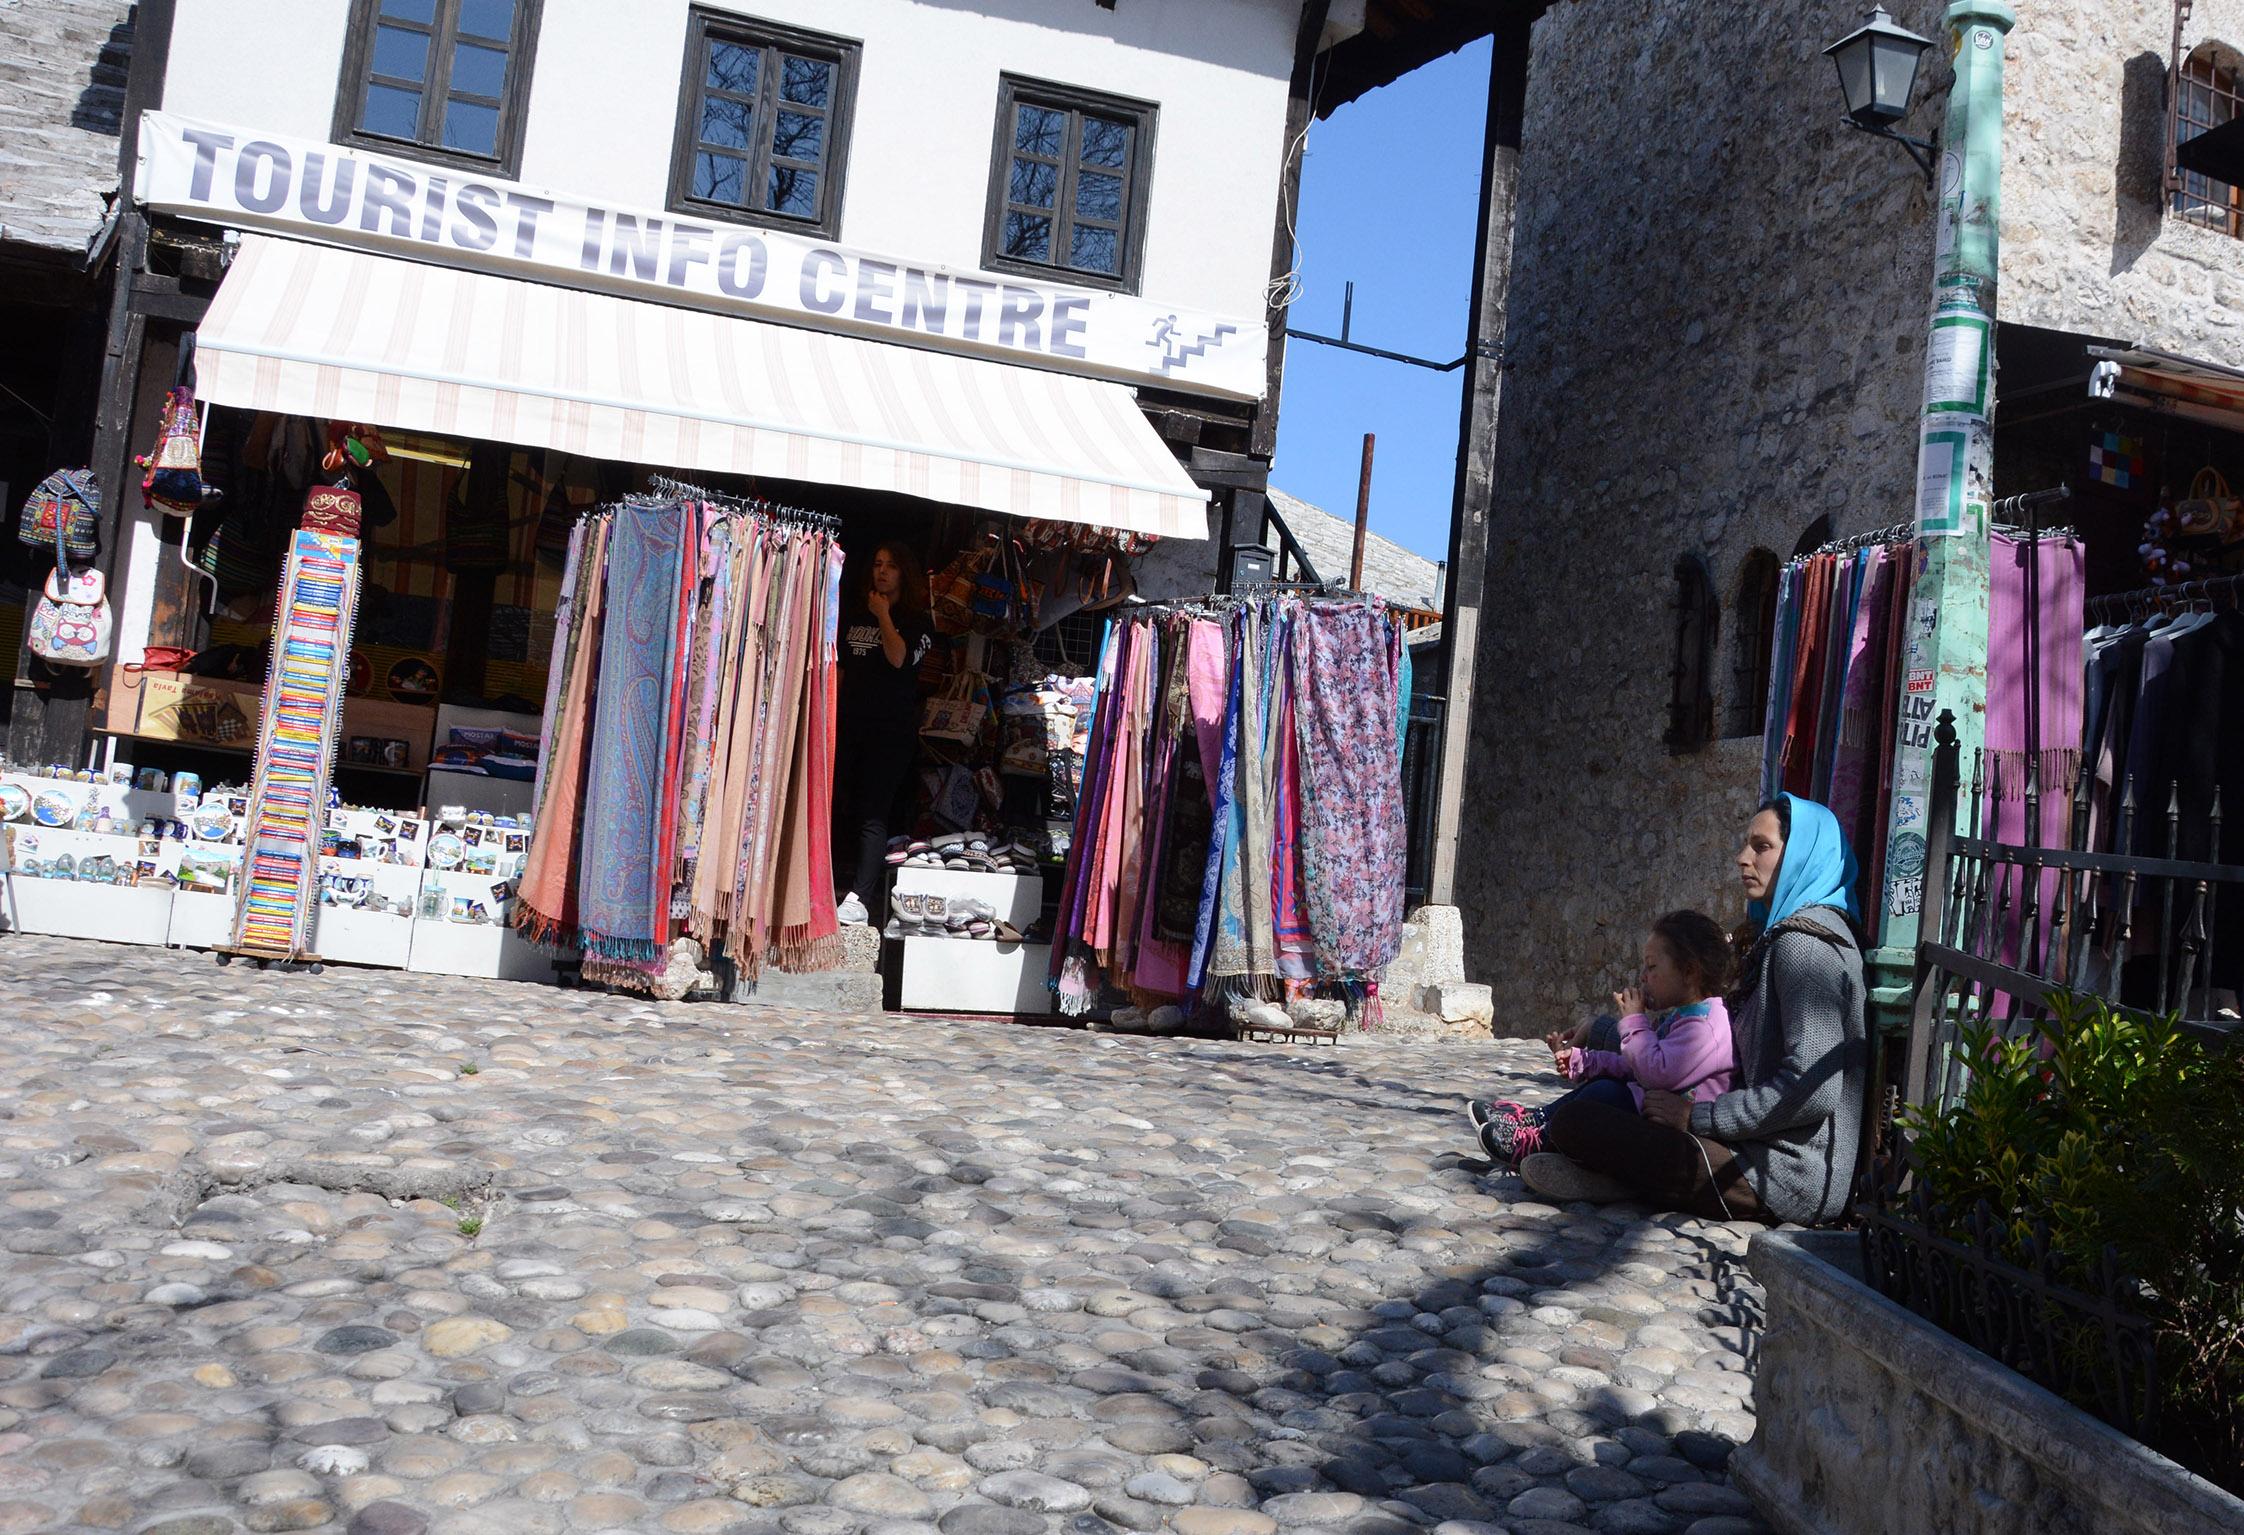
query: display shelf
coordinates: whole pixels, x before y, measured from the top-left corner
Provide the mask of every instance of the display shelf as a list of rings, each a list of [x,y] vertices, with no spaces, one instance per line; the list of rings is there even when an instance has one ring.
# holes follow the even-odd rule
[[[368,860],[324,857],[319,861],[323,887],[332,878],[368,880],[377,895],[403,904],[403,912],[374,911],[319,901],[313,909],[308,938],[309,952],[324,961],[400,969],[408,967],[417,925],[413,915],[424,872],[419,867],[380,863]]]
[[[1054,998],[1047,984],[1050,944],[943,938],[906,938],[889,946],[901,950],[897,1003],[905,1011],[983,1013],[1029,1016],[1046,1016],[1054,1010]]]
[[[1038,873],[995,873],[909,865],[895,866],[892,892],[939,895],[949,899],[982,901],[994,909],[999,919],[1023,930],[1036,921],[1043,908],[1045,879]]]
[[[512,899],[493,900],[494,887],[504,885],[511,891],[512,881],[462,873],[430,870],[422,875],[420,912],[428,910],[432,899],[440,897],[447,914],[455,897],[481,902],[496,922],[455,922],[446,917],[415,916],[408,969],[414,972],[518,980],[552,980],[554,953],[525,939],[503,923],[512,910]]]

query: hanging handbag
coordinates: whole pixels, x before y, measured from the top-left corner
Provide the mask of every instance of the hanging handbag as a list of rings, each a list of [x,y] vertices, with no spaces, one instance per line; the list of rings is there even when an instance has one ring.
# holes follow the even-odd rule
[[[103,663],[110,653],[113,624],[103,573],[93,567],[73,574],[59,551],[55,571],[47,577],[29,623],[27,643],[33,654],[50,665],[91,667]]]
[[[2191,484],[2189,496],[2177,502],[2174,508],[2176,531],[2185,537],[2209,537],[2232,540],[2244,534],[2239,513],[2244,504],[2232,491],[2224,476],[2217,468],[2209,465],[2198,471]]]
[[[980,692],[979,678],[964,668],[954,673],[944,691],[925,701],[920,733],[923,738],[960,745],[972,744],[979,735],[987,706]]]
[[[985,634],[1007,633],[1019,625],[1026,610],[1026,583],[1024,577],[1022,552],[1015,541],[1000,537],[993,540],[995,555],[978,575],[971,603],[973,628]]]
[[[98,486],[91,468],[54,471],[38,484],[20,508],[18,534],[20,541],[35,546],[54,546],[60,539],[69,558],[89,562],[97,549],[100,503]]]
[[[201,473],[200,429],[192,390],[182,385],[171,390],[161,411],[157,443],[152,451],[136,460],[145,470],[142,487],[144,501],[174,515],[191,516],[204,504],[205,488]]]
[[[357,492],[344,485],[315,485],[306,490],[301,525],[304,529],[357,537],[361,521],[361,499]]]
[[[981,541],[967,546],[931,579],[931,623],[938,633],[955,635],[969,632],[975,621],[974,603],[981,575],[995,555],[994,541]]]

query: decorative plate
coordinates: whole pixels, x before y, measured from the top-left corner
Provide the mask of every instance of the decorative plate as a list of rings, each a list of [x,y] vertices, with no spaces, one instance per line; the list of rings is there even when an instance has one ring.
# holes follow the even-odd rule
[[[33,816],[39,824],[52,828],[70,827],[74,822],[77,806],[73,798],[58,788],[40,791],[33,799],[31,806]]]
[[[11,782],[0,783],[0,820],[17,821],[24,819],[31,811],[31,794],[23,785]]]
[[[429,864],[438,870],[450,870],[459,867],[464,854],[463,840],[456,834],[447,832],[439,834],[430,841],[427,856]]]
[[[207,804],[198,808],[191,817],[191,824],[196,836],[207,841],[222,841],[231,834],[233,827],[233,818],[223,805]]]

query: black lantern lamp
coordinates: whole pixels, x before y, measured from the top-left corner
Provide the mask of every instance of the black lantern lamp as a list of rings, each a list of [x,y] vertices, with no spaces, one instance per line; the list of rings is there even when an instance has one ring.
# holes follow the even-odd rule
[[[1882,7],[1872,10],[1861,28],[1823,51],[1835,64],[1846,103],[1846,121],[1851,127],[1899,142],[1924,171],[1929,186],[1933,180],[1932,143],[1901,134],[1891,126],[1906,117],[1922,55],[1933,42],[1899,27]]]

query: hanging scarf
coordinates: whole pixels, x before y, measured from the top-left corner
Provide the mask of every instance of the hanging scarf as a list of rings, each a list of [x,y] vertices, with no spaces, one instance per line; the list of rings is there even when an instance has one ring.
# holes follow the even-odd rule
[[[1204,869],[1200,912],[1196,925],[1194,951],[1188,981],[1195,991],[1203,990],[1209,977],[1221,974],[1213,959],[1219,946],[1227,943],[1235,949],[1243,946],[1243,923],[1237,907],[1237,861],[1242,832],[1238,793],[1242,689],[1238,653],[1244,614],[1235,615],[1227,642],[1223,723],[1208,861]]]
[[[675,823],[666,824],[664,799],[675,735],[680,586],[687,555],[686,522],[675,505],[626,504],[613,513],[605,598],[607,609],[598,686],[602,703],[592,734],[578,898],[588,972],[625,982],[658,971],[667,954],[669,881],[666,857]]]
[[[1051,961],[1051,986],[1061,1013],[1077,1017],[1089,1011],[1097,996],[1084,929],[1096,864],[1093,843],[1109,782],[1119,698],[1113,683],[1126,624],[1110,624],[1102,634],[1087,761],[1078,794]]]
[[[1303,881],[1320,974],[1336,977],[1370,977],[1400,953],[1407,848],[1398,742],[1391,727],[1399,678],[1392,620],[1377,606],[1307,604],[1292,632],[1292,654],[1303,697],[1296,715],[1301,761]]]
[[[807,610],[801,628],[808,661],[803,714],[796,741],[787,812],[779,835],[773,959],[779,969],[797,972],[834,969],[844,958],[834,901],[830,837],[837,666],[834,599],[838,593],[840,554],[821,538],[800,539]]]
[[[708,808],[717,705],[724,678],[726,624],[730,609],[730,580],[733,569],[733,524],[727,519],[711,519],[705,538],[704,578],[709,590],[699,609],[694,642],[694,671],[688,681],[689,696],[696,700],[692,725],[687,735],[685,777],[680,798],[679,854],[687,876],[681,886],[678,916],[691,916],[693,875],[697,867]]]
[[[550,743],[542,747],[537,809],[525,870],[519,882],[514,924],[530,940],[553,945],[575,942],[579,927],[576,866],[584,835],[586,774],[605,619],[605,569],[612,522],[603,516],[580,529],[582,552],[570,624],[557,628],[555,678],[563,677],[555,714],[549,717]]]
[[[1879,744],[1874,735],[1878,702],[1890,681],[1884,664],[1885,619],[1893,584],[1890,551],[1881,547],[1863,551],[1865,570],[1863,590],[1850,631],[1844,690],[1835,713],[1837,724],[1827,804],[1849,832],[1860,822],[1865,787]]]

